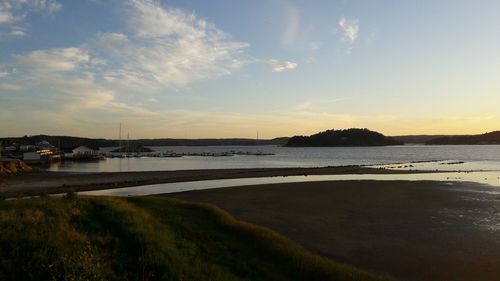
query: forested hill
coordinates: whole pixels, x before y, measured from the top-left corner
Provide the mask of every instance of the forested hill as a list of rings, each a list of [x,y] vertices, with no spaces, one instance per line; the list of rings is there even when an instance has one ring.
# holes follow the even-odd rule
[[[398,141],[402,142],[406,144],[425,144],[426,142],[439,138],[446,137],[449,135],[400,135],[398,136],[389,136],[392,138]]]
[[[477,135],[469,135],[449,136],[438,138],[433,139],[426,142],[426,144],[431,145],[473,145],[496,144],[500,144],[500,131],[494,131],[488,133]]]
[[[268,140],[261,140],[240,138],[222,139],[174,139],[170,138],[154,139],[142,139],[130,140],[130,145],[137,146],[205,146],[228,145],[284,145],[288,140],[287,136]],[[14,137],[0,138],[0,141],[7,145],[14,143],[21,145],[33,145],[42,141],[47,141],[56,147],[65,148],[83,145],[83,146],[94,147],[115,147],[119,146],[119,140],[75,137],[66,136],[33,135],[35,136]]]
[[[350,128],[352,129],[338,130],[328,130],[309,136],[295,136],[290,139],[286,145],[292,147],[320,147],[343,146],[376,146],[399,145],[404,143],[395,140],[380,133],[364,129]]]

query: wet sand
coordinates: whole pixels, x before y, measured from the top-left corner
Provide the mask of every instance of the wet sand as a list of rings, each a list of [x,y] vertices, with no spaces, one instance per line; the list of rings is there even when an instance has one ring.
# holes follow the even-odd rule
[[[500,280],[500,190],[489,186],[470,183],[449,183],[425,181],[328,181],[237,187],[186,192],[164,195],[187,200],[210,203],[226,210],[239,219],[271,228],[300,243],[310,250],[338,261],[347,263],[369,271],[393,277],[399,280]]]
[[[0,177],[0,192],[4,193],[8,196],[24,196],[39,195],[43,193],[53,194],[58,193],[64,193],[70,190],[77,191],[84,191],[108,189],[135,186],[166,183],[207,180],[261,177],[310,175],[362,174],[402,174],[415,173],[415,171],[396,171],[379,168],[369,168],[357,166],[346,166],[342,167],[308,168],[274,168],[252,169],[218,169],[196,170],[161,171],[137,172],[113,172],[91,173],[47,172],[42,171],[7,177]]]

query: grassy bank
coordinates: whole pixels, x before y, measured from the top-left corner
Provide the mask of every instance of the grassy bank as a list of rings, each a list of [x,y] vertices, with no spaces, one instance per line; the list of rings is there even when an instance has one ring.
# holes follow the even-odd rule
[[[212,206],[186,202],[174,199],[153,197],[123,198],[84,197],[76,199],[61,199],[49,198],[0,202],[0,280],[379,280],[365,273],[312,254],[289,240],[268,229],[237,221],[228,214]]]

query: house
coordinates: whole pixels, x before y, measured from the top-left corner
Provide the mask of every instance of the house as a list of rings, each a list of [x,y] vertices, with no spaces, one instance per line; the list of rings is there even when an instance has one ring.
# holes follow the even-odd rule
[[[12,152],[17,151],[17,147],[14,145],[10,145],[12,146],[8,146],[3,149],[6,151]]]
[[[77,159],[91,159],[96,158],[99,156],[99,152],[97,149],[91,148],[84,146],[79,146],[71,150],[72,154],[72,158]]]
[[[19,150],[25,152],[29,152],[36,151],[37,147],[34,145],[21,145],[19,148]]]
[[[52,149],[55,147],[53,146],[48,142],[46,141],[42,141],[38,143],[37,142],[37,147],[40,149]]]

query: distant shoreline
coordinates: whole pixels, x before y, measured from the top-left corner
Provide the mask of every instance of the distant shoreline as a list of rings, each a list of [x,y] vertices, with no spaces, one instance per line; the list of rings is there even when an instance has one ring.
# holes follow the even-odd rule
[[[133,139],[129,141],[131,146],[138,146],[138,145],[150,147],[161,146],[192,146],[196,147],[207,146],[252,146],[267,145],[286,146],[291,137],[277,137],[270,139],[246,138],[199,138],[195,139],[179,138],[163,138],[141,139]],[[500,131],[493,131],[488,133],[468,135],[445,135],[441,134],[431,135],[397,135],[387,136],[391,139],[406,144],[437,145],[496,145],[500,144]],[[0,137],[0,142],[24,144],[34,144],[42,141],[46,141],[61,148],[68,148],[77,146],[100,147],[120,147],[120,140],[116,139],[93,138],[68,136],[38,135],[31,136],[4,136]],[[318,145],[304,146],[295,146],[288,147],[323,147]],[[356,146],[347,146],[351,148]],[[339,147],[337,145],[332,147]]]
[[[15,176],[0,178],[0,191],[8,197],[25,196],[35,196],[43,194],[52,194],[65,193],[69,191],[86,191],[110,189],[135,186],[180,182],[223,179],[292,176],[311,175],[331,175],[354,174],[398,174],[429,173],[429,171],[420,171],[412,170],[406,171],[364,167],[360,166],[340,166],[338,167],[308,168],[258,168],[236,169],[215,169],[193,170],[161,171],[133,172],[106,172],[90,173],[56,172],[41,171]]]

